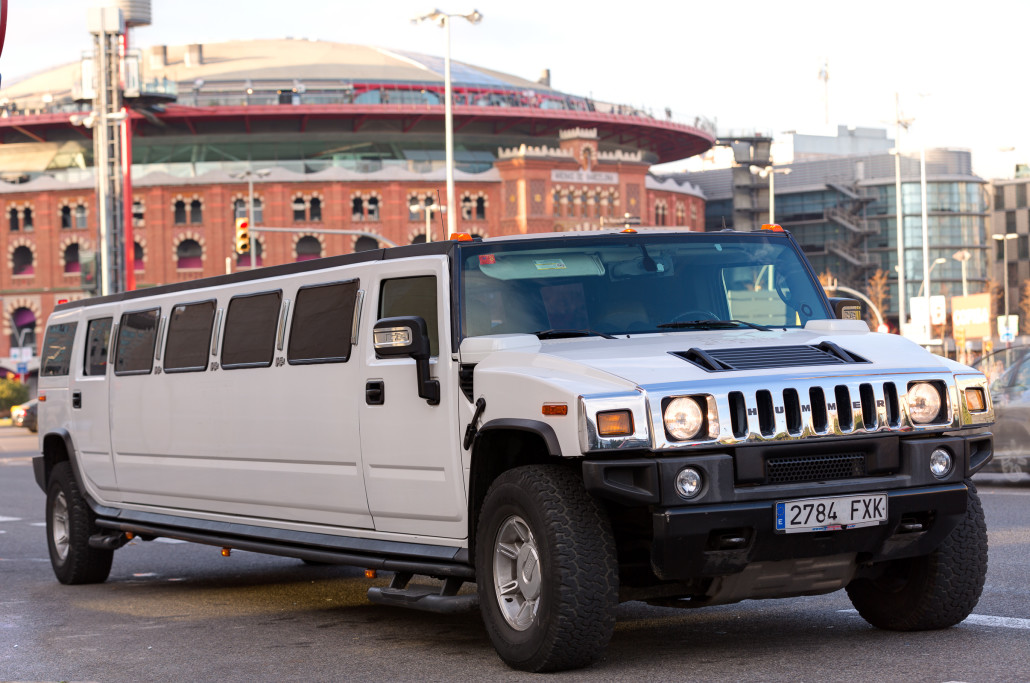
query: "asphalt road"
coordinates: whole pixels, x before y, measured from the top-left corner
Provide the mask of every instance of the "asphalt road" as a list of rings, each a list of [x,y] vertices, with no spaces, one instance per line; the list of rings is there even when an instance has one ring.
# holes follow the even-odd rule
[[[508,670],[495,655],[477,613],[441,616],[367,603],[366,588],[387,579],[366,580],[361,570],[308,566],[299,561],[236,551],[224,559],[217,548],[174,542],[134,542],[117,552],[110,580],[95,586],[63,586],[54,579],[46,551],[43,494],[34,483],[29,458],[35,449],[35,436],[14,427],[0,427],[0,681],[381,681],[528,680],[537,677]],[[973,616],[957,627],[938,632],[892,633],[873,629],[853,611],[844,592],[816,597],[742,603],[693,611],[651,607],[635,602],[619,606],[617,630],[604,659],[588,669],[550,676],[562,680],[648,681],[653,680],[759,681],[1030,681],[1030,476],[985,475],[977,479],[986,510],[990,539],[990,567],[984,594]]]

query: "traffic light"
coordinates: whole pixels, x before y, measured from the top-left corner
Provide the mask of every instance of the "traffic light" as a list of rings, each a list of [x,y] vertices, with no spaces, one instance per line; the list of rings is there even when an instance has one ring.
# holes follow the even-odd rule
[[[249,222],[247,218],[236,218],[235,233],[235,251],[240,254],[248,254],[250,249]]]

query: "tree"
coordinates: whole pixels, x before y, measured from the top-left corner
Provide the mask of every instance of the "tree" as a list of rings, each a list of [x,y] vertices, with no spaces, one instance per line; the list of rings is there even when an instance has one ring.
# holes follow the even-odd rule
[[[837,279],[831,272],[828,267],[824,272],[819,275],[819,280],[824,289],[834,287],[837,283]]]
[[[1020,287],[1021,293],[1019,303],[1019,310],[1021,314],[1020,329],[1022,334],[1028,329],[1026,325],[1030,325],[1030,280],[1024,280]]]
[[[877,269],[873,276],[868,280],[865,293],[869,298],[875,308],[880,311],[881,315],[885,315],[886,308],[889,301],[888,286],[888,273],[882,269]],[[875,325],[876,322],[871,310],[868,316],[870,324]]]

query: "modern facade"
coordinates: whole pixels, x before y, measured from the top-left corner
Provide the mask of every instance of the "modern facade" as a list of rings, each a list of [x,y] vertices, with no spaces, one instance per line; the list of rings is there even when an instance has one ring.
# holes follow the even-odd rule
[[[256,232],[255,263],[268,265],[446,237],[446,221],[437,208],[445,204],[444,91],[443,59],[374,47],[303,40],[269,40],[181,46],[154,46],[134,54],[141,77],[130,96],[132,215],[135,278],[138,287],[188,280],[251,266],[250,256],[234,253],[234,221],[253,207],[252,226],[285,232]],[[627,214],[645,223],[703,230],[704,200],[701,190],[690,183],[650,176],[649,166],[702,153],[714,144],[713,132],[627,107],[551,89],[547,74],[536,82],[468,64],[453,62],[457,228],[481,236],[592,229],[622,221]],[[92,132],[87,126],[90,104],[78,64],[54,67],[0,90],[0,209],[4,217],[0,245],[8,266],[0,270],[1,358],[15,345],[35,346],[46,318],[58,301],[86,296],[80,275],[89,254],[98,248]]]
[[[828,273],[840,284],[864,293],[872,276],[879,269],[888,275],[888,294],[884,313],[893,329],[898,325],[897,228],[895,156],[885,152],[843,157],[820,153],[821,158],[775,166],[775,222],[792,232],[806,252],[818,274]],[[929,236],[930,294],[962,295],[963,283],[970,294],[987,290],[987,252],[992,244],[986,228],[988,194],[986,181],[972,173],[970,152],[945,149],[926,150],[927,204],[927,231]],[[742,173],[735,182],[732,168],[673,176],[701,187],[707,199],[705,222],[708,231],[734,226],[734,213],[740,214],[742,200],[764,222],[768,220],[769,182],[752,173],[745,187],[738,187]],[[908,299],[918,296],[923,283],[923,236],[919,155],[901,156],[902,208],[905,250],[906,292]],[[972,255],[964,264],[956,257],[966,250]]]

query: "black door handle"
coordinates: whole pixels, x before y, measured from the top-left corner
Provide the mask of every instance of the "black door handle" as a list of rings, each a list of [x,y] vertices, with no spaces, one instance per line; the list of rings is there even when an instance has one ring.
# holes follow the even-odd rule
[[[74,391],[72,395],[72,409],[81,409],[82,405],[82,398],[81,391]]]
[[[383,380],[370,380],[366,382],[366,403],[369,405],[383,405],[385,401],[385,384]]]

